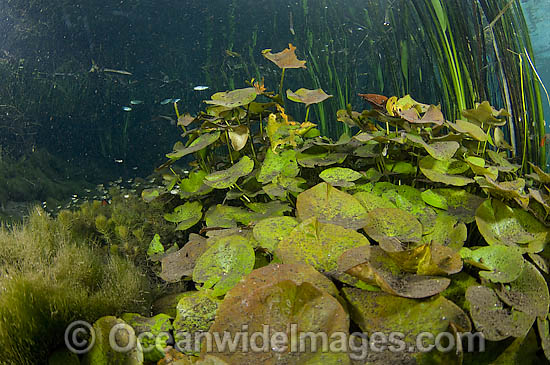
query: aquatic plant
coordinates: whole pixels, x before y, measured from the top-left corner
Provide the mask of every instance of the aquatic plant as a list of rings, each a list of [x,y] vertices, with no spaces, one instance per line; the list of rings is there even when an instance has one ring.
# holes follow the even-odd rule
[[[55,348],[63,345],[63,335],[68,324],[77,319],[91,322],[104,315],[132,311],[143,312],[147,307],[148,283],[141,270],[128,260],[115,255],[104,254],[91,246],[89,241],[74,240],[70,228],[61,221],[52,219],[42,210],[38,208],[31,213],[27,223],[9,230],[3,227],[0,231],[0,264],[3,274],[0,280],[0,344],[3,363],[32,364],[44,361]]]

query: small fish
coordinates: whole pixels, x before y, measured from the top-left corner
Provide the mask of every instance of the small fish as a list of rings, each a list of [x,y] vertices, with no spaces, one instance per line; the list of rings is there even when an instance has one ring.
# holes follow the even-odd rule
[[[141,100],[131,100],[130,103],[132,105],[138,105],[143,103],[143,101]]]
[[[132,111],[132,108],[127,106],[123,106],[122,109],[123,111],[127,112]]]
[[[168,98],[163,100],[159,103],[162,105],[165,105],[173,101],[173,99],[172,98]]]
[[[226,55],[230,56],[231,57],[240,57],[242,56],[238,53],[227,49],[225,51]]]
[[[198,91],[203,91],[209,89],[209,87],[208,86],[198,85],[199,86],[195,86],[193,89],[193,90]]]
[[[119,163],[123,163],[123,160],[121,159],[114,159],[114,162]]]
[[[131,168],[134,170],[137,170],[138,168],[139,167],[135,166]]]
[[[182,100],[179,98],[175,98],[177,99],[172,99],[173,104],[174,103],[176,103]]]

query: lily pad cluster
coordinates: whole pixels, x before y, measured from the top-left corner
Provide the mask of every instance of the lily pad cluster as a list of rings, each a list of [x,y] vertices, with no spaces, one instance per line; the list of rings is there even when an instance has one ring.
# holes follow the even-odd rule
[[[198,114],[183,130],[184,142],[178,142],[159,170],[165,182],[163,187],[144,191],[143,199],[165,201],[167,219],[185,238],[173,248],[159,251],[158,245],[174,246],[158,237],[152,241],[151,259],[160,278],[169,283],[188,281],[194,290],[179,299],[177,318],[172,318],[172,329],[185,328],[195,336],[199,331],[236,333],[247,327],[251,333],[268,327],[268,334],[281,332],[291,336],[292,323],[304,331],[347,334],[355,344],[365,339],[350,333],[350,326],[367,334],[403,332],[403,351],[367,351],[359,363],[470,363],[486,357],[468,343],[459,343],[449,352],[421,351],[416,340],[417,334],[479,332],[492,348],[489,362],[500,363],[529,341],[540,341],[544,355],[550,358],[549,295],[547,281],[550,265],[547,245],[550,240],[548,225],[550,176],[533,165],[534,174],[525,174],[526,167],[517,165],[501,130],[508,115],[485,102],[463,112],[461,120],[447,121],[438,106],[419,103],[411,97],[378,97],[375,108],[358,112],[349,107],[339,111],[335,119],[350,126],[350,133],[335,140],[321,136],[314,121],[298,121],[286,114],[281,83],[278,93],[269,91],[262,82],[251,80],[247,88],[213,94],[205,111]],[[211,350],[203,342],[200,350],[172,349],[164,356],[204,364],[247,364],[270,363],[301,364],[355,364],[357,353],[349,346],[338,351],[323,352],[310,341],[302,352],[294,353],[269,346],[262,352]],[[284,70],[306,68],[291,45],[288,50],[274,54],[268,49],[263,55]],[[322,90],[287,91],[288,100],[311,105],[329,97]],[[184,173],[177,160],[193,155]],[[205,309],[186,323],[186,315],[198,307]]]

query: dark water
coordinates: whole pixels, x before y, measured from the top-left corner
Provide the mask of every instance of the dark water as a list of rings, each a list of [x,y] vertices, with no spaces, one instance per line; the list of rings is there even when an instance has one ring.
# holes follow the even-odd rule
[[[0,5],[0,141],[2,157],[12,165],[37,153],[48,154],[35,162],[60,184],[67,181],[96,183],[147,175],[165,159],[164,155],[180,137],[181,131],[174,123],[175,114],[172,103],[162,104],[165,99],[177,98],[180,111],[195,114],[204,107],[203,101],[215,92],[245,87],[245,80],[265,78],[265,84],[276,90],[281,71],[261,56],[261,50],[269,48],[279,52],[291,43],[297,46],[298,57],[307,61],[308,70],[288,70],[284,88],[322,88],[334,97],[312,111],[312,121],[322,123],[325,134],[337,136],[343,129],[333,116],[350,102],[356,111],[367,108],[356,93],[377,93],[387,95],[412,95],[417,101],[439,104],[450,113],[453,107],[442,96],[441,68],[435,63],[419,13],[422,7],[404,6],[400,0],[304,0],[297,1],[207,0],[196,1],[138,0],[109,1],[93,0],[60,1],[32,0],[1,0]],[[550,82],[550,51],[548,47],[549,1],[529,0],[522,3],[533,38],[534,55],[542,78]],[[57,188],[38,190],[34,183],[16,194],[12,191],[17,182],[0,182],[4,190],[0,202],[27,200],[46,200]],[[489,98],[493,104],[503,107],[496,74],[489,61],[479,99]],[[481,43],[466,32],[473,23],[465,20],[464,34],[455,34],[455,39]],[[36,167],[30,162],[1,180],[27,174]],[[286,109],[297,119],[304,118],[304,109],[291,103]],[[474,13],[457,14],[449,7],[449,20],[458,22]],[[59,188],[57,199],[70,192]],[[206,90],[196,91],[195,86],[209,86]]]

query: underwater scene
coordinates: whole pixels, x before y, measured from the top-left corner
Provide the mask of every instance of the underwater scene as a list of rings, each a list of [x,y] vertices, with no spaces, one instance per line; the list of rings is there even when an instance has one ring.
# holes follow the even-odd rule
[[[550,129],[545,122],[550,116],[550,1],[546,0],[120,0],[0,0],[0,364],[96,365],[277,364],[550,364]]]

